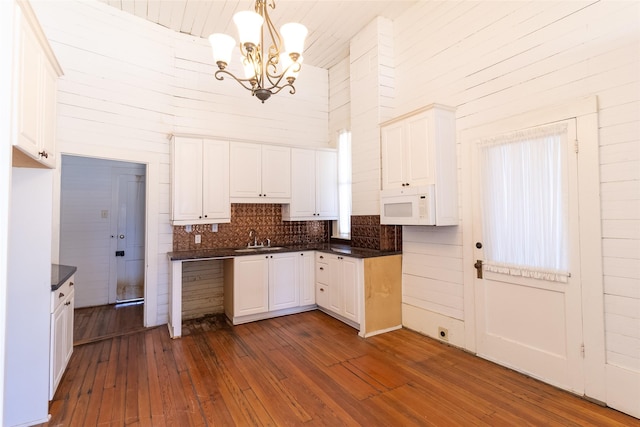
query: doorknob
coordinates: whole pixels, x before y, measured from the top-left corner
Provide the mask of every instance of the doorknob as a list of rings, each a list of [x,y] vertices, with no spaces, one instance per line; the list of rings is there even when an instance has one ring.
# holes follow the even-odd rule
[[[483,261],[478,259],[474,265],[474,269],[475,267],[477,271],[477,278],[482,279],[483,277],[483,271],[482,267],[483,265]]]

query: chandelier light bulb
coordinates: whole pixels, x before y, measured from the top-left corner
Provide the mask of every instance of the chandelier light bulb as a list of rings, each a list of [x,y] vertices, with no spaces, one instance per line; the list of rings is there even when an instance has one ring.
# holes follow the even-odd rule
[[[308,31],[304,25],[297,23],[287,23],[282,26],[280,30],[283,40],[284,46],[284,50],[290,54],[302,55],[304,48],[304,44]]]
[[[224,69],[231,61],[232,52],[236,43],[232,37],[228,35],[220,33],[213,33],[208,38],[212,48],[213,59],[220,69]]]
[[[233,19],[237,27],[241,45],[245,46],[249,45],[260,46],[262,25],[264,21],[263,17],[257,13],[250,11],[241,11],[234,15]]]

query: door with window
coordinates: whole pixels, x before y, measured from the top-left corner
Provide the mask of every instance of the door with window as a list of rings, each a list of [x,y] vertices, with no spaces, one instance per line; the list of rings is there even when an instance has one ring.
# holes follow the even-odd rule
[[[577,204],[577,159],[574,146],[576,132],[574,119],[475,141],[473,148],[474,249],[476,273],[475,284],[476,326],[477,351],[479,355],[566,389],[582,394],[584,390],[582,309]]]

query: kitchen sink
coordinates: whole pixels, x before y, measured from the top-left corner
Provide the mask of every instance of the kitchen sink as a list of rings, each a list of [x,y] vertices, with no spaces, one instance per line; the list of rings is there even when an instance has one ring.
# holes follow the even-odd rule
[[[238,249],[235,249],[235,252],[240,253],[250,253],[261,252],[278,250],[283,249],[283,247],[273,246],[269,246],[265,247],[247,248]]]

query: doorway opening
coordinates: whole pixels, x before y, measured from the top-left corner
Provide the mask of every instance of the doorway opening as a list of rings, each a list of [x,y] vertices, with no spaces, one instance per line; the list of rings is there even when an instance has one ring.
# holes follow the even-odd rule
[[[60,240],[60,263],[77,266],[76,283],[76,314],[89,307],[111,306],[115,311],[124,305],[141,304],[137,311],[141,311],[145,300],[146,184],[147,166],[143,164],[68,155],[63,155],[61,171]],[[136,327],[142,328],[144,324],[143,316],[135,316],[136,320]],[[108,335],[118,334],[118,330],[111,328]],[[104,315],[105,311],[97,310],[94,314]],[[95,328],[95,333],[100,335],[102,328]],[[133,325],[122,325],[129,328]]]

